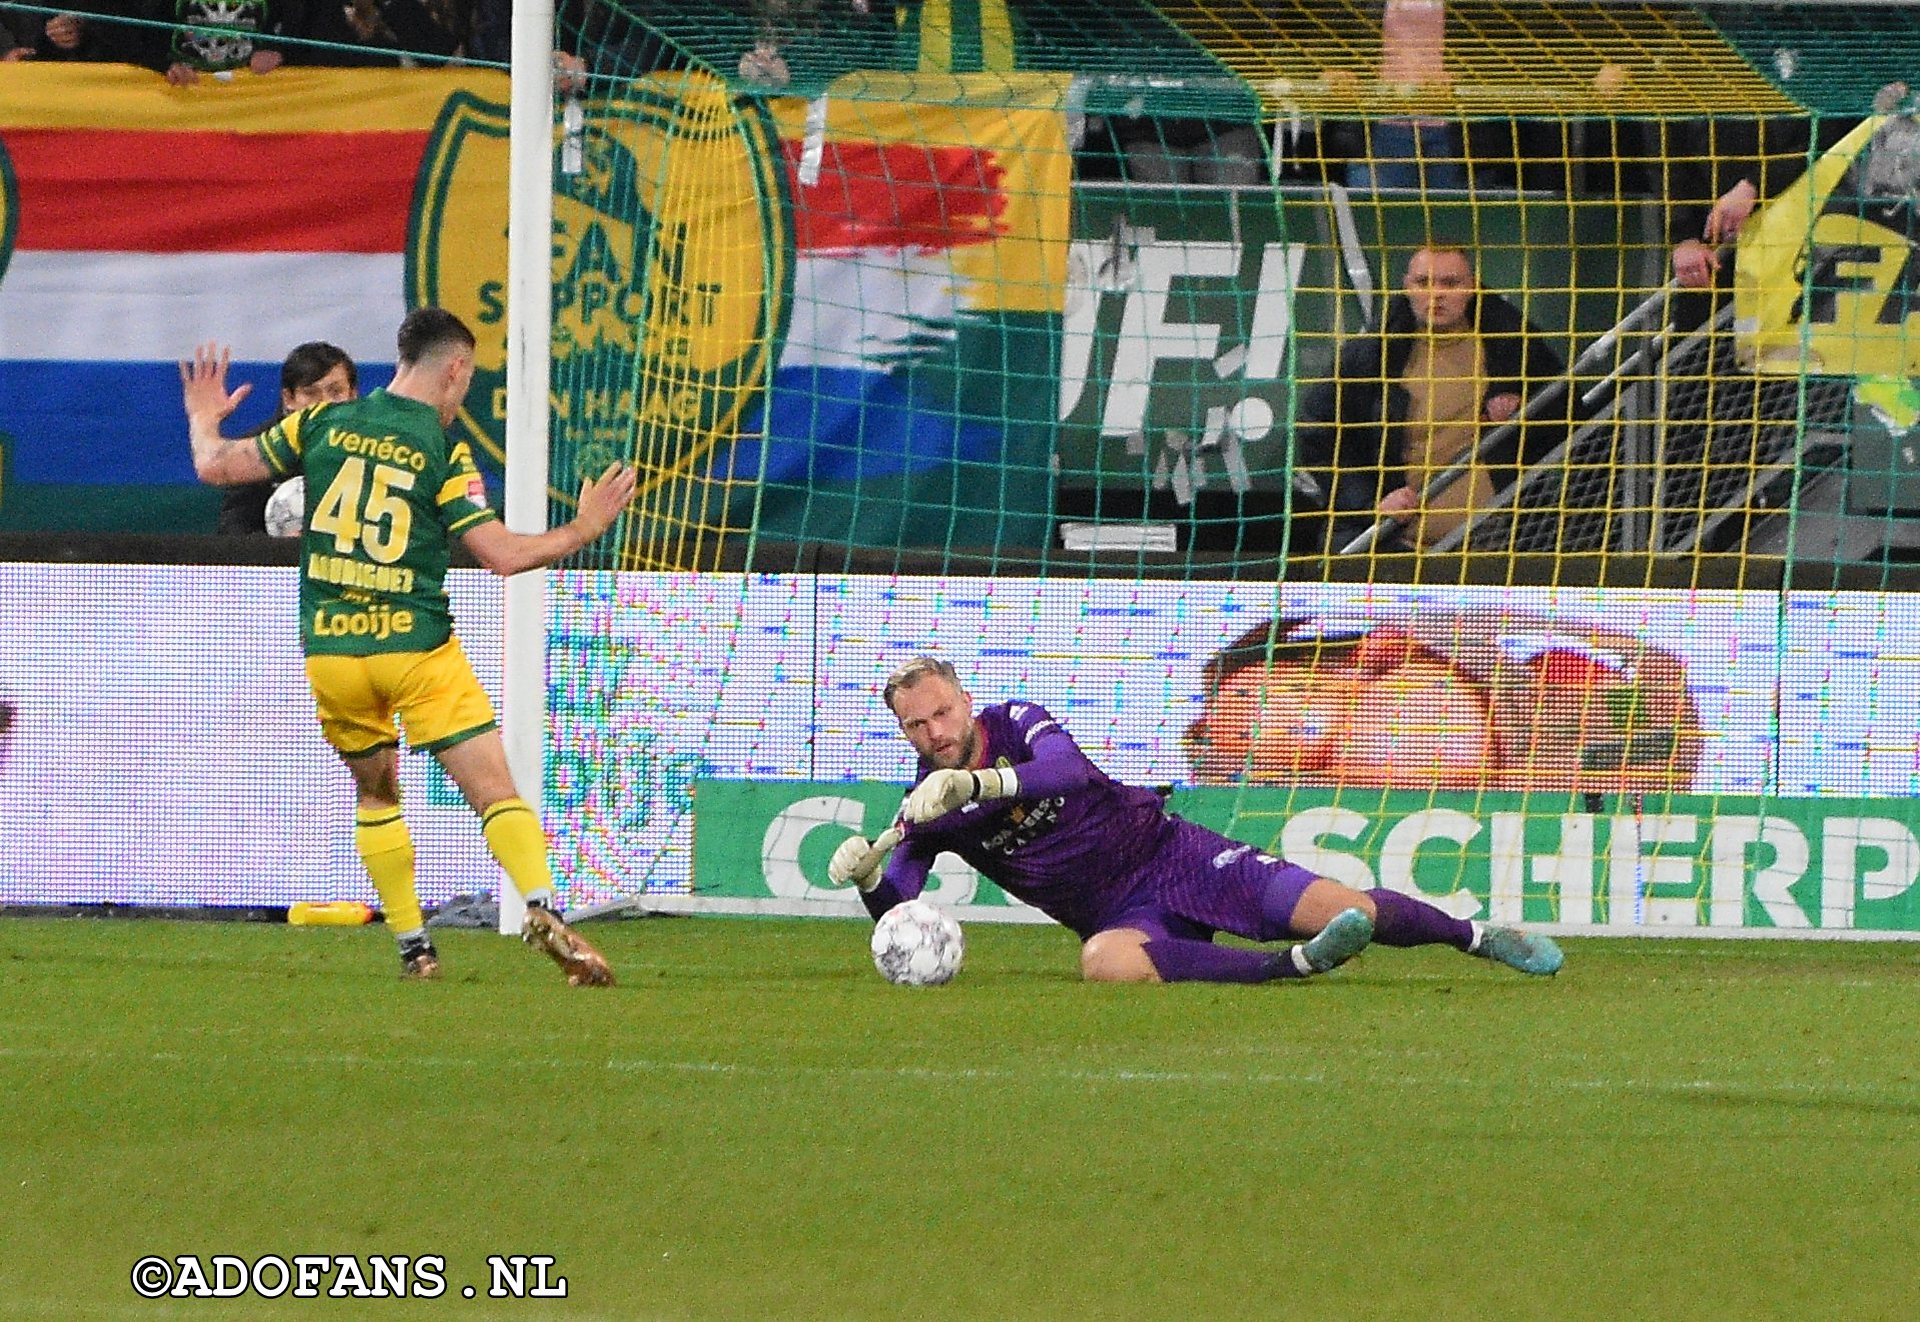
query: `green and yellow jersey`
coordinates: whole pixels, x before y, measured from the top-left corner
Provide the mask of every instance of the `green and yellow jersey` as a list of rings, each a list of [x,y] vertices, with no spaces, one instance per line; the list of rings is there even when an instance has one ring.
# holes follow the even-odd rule
[[[302,642],[308,655],[431,651],[451,637],[451,614],[444,584],[452,538],[496,516],[487,504],[484,483],[467,444],[450,442],[433,407],[377,389],[361,399],[317,406],[283,419],[258,436],[259,452],[276,478],[304,474],[306,489],[300,599]]]

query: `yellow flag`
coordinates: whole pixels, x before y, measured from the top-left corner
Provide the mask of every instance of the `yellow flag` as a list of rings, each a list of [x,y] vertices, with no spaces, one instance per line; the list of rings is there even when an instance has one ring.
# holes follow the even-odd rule
[[[1920,246],[1915,246],[1915,194],[1910,180],[1904,188],[1874,164],[1899,164],[1920,126],[1902,115],[1869,118],[1817,160],[1806,174],[1752,217],[1739,235],[1735,279],[1736,349],[1742,366],[1762,373],[1920,377]]]

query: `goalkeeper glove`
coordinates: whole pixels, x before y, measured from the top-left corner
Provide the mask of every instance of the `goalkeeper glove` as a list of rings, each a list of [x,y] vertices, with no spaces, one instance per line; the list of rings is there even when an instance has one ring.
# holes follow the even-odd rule
[[[879,865],[887,860],[887,850],[876,850],[872,841],[862,835],[852,835],[843,840],[828,862],[828,880],[836,886],[860,886],[860,890],[870,890],[879,884]]]
[[[933,820],[969,802],[982,802],[1015,796],[1018,791],[1017,777],[1011,769],[998,768],[979,771],[943,769],[932,772],[910,792],[902,806],[901,815],[907,823],[918,824]]]
[[[836,885],[856,885],[862,892],[871,891],[878,883],[881,867],[890,852],[900,841],[902,833],[897,824],[883,832],[879,838],[871,842],[860,836],[853,836],[842,842],[830,860],[828,870],[829,880]]]

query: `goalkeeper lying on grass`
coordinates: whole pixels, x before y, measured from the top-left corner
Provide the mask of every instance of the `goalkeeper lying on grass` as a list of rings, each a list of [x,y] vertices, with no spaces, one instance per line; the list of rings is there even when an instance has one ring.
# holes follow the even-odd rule
[[[853,837],[836,850],[828,872],[837,884],[855,883],[874,918],[921,892],[936,856],[951,851],[1009,892],[1073,930],[1082,940],[1081,971],[1086,980],[1258,982],[1326,973],[1374,942],[1394,946],[1444,944],[1531,974],[1553,975],[1563,963],[1560,950],[1546,937],[1455,918],[1412,897],[1385,888],[1359,892],[1168,813],[1158,793],[1117,783],[1092,764],[1046,710],[1026,701],[991,705],[978,713],[949,662],[920,656],[889,676],[883,696],[919,757],[920,776],[902,804],[900,823],[875,842]],[[1262,943],[1305,938],[1278,951],[1213,944],[1221,930]]]

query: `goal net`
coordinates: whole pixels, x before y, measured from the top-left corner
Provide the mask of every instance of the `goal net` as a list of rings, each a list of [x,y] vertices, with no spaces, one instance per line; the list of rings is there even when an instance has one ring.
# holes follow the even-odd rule
[[[1432,3],[769,0],[752,8],[709,2],[561,7],[555,46],[574,63],[555,105],[552,517],[566,518],[578,479],[618,457],[641,466],[642,495],[614,538],[555,580],[547,632],[549,825],[572,904],[854,913],[824,873],[835,844],[888,821],[913,765],[877,690],[888,669],[923,651],[953,660],[978,701],[1040,701],[1120,780],[1169,787],[1176,810],[1351,884],[1417,890],[1458,913],[1582,929],[1920,932],[1920,760],[1902,639],[1920,620],[1907,584],[1920,404],[1914,243],[1920,128],[1899,73],[1920,68],[1920,38],[1878,11],[1788,6]],[[969,913],[1020,916],[992,886],[946,860],[935,892]]]

